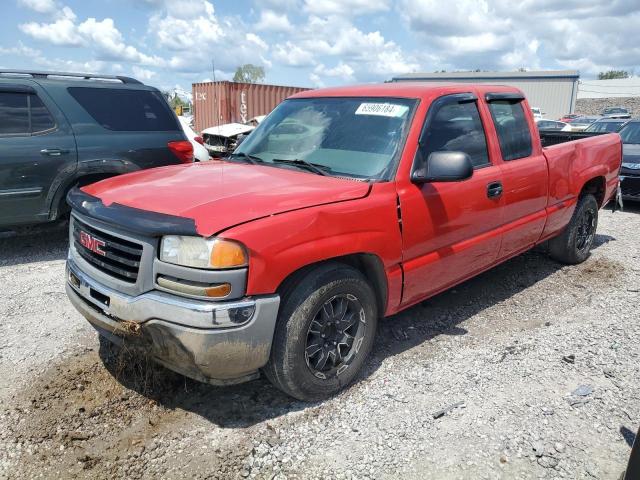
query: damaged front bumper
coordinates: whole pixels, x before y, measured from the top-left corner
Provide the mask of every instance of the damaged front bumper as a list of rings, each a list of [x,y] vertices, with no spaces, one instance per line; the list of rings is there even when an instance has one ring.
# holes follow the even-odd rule
[[[154,290],[137,296],[131,296],[116,291],[96,281],[82,272],[70,257],[67,262],[66,287],[67,295],[76,309],[104,336],[113,342],[143,349],[159,363],[174,371],[203,382],[218,384],[239,383],[258,377],[258,370],[268,362],[279,305],[279,296],[275,295],[245,298],[226,302],[213,302],[194,300]]]

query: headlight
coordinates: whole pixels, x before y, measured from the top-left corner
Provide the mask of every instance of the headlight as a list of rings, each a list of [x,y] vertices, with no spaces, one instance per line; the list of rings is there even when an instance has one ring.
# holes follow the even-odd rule
[[[161,241],[160,260],[169,263],[190,267],[208,269],[221,269],[242,267],[248,265],[248,256],[243,245],[235,241],[218,238],[206,239],[201,237],[179,236],[164,236]]]

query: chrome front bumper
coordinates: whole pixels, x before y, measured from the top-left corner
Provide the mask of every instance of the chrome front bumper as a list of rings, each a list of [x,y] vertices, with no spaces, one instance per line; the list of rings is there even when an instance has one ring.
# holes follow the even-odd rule
[[[71,258],[67,260],[66,291],[74,307],[103,335],[115,343],[140,347],[150,354],[155,360],[169,368],[194,379],[214,384],[238,383],[256,377],[258,369],[265,365],[268,360],[279,306],[279,296],[275,295],[245,298],[226,302],[214,302],[194,300],[154,290],[137,296],[123,294],[100,283],[83,273]],[[254,312],[244,323],[238,323],[238,316],[229,313],[239,312]]]

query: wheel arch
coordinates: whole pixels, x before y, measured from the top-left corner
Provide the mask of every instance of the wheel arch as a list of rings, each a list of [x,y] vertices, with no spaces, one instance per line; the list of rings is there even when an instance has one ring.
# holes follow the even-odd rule
[[[581,197],[587,194],[591,194],[595,197],[599,207],[603,206],[605,198],[606,186],[606,180],[604,176],[597,176],[592,178],[585,182],[580,192],[579,196]]]
[[[304,266],[289,274],[278,286],[277,291],[281,296],[286,296],[295,286],[300,279],[315,269],[335,265],[346,265],[351,267],[360,272],[370,284],[374,291],[376,297],[378,310],[382,317],[386,311],[388,299],[388,284],[383,262],[377,255],[369,253],[354,253],[321,260]]]

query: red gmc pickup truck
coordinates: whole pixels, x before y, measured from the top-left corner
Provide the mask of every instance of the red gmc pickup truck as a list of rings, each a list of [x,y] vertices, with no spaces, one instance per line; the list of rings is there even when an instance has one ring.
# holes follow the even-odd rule
[[[162,364],[189,377],[215,384],[235,383],[255,378],[261,370],[279,389],[301,400],[317,400],[338,392],[355,378],[372,347],[378,319],[396,313],[548,240],[552,258],[572,265],[587,259],[597,227],[598,210],[616,194],[622,149],[617,133],[570,141],[543,148],[527,101],[519,90],[505,86],[470,85],[434,86],[415,83],[391,83],[309,91],[287,99],[224,161],[161,168],[124,175],[71,191],[68,197],[72,210],[66,290],[73,304],[110,341],[138,346]]]

